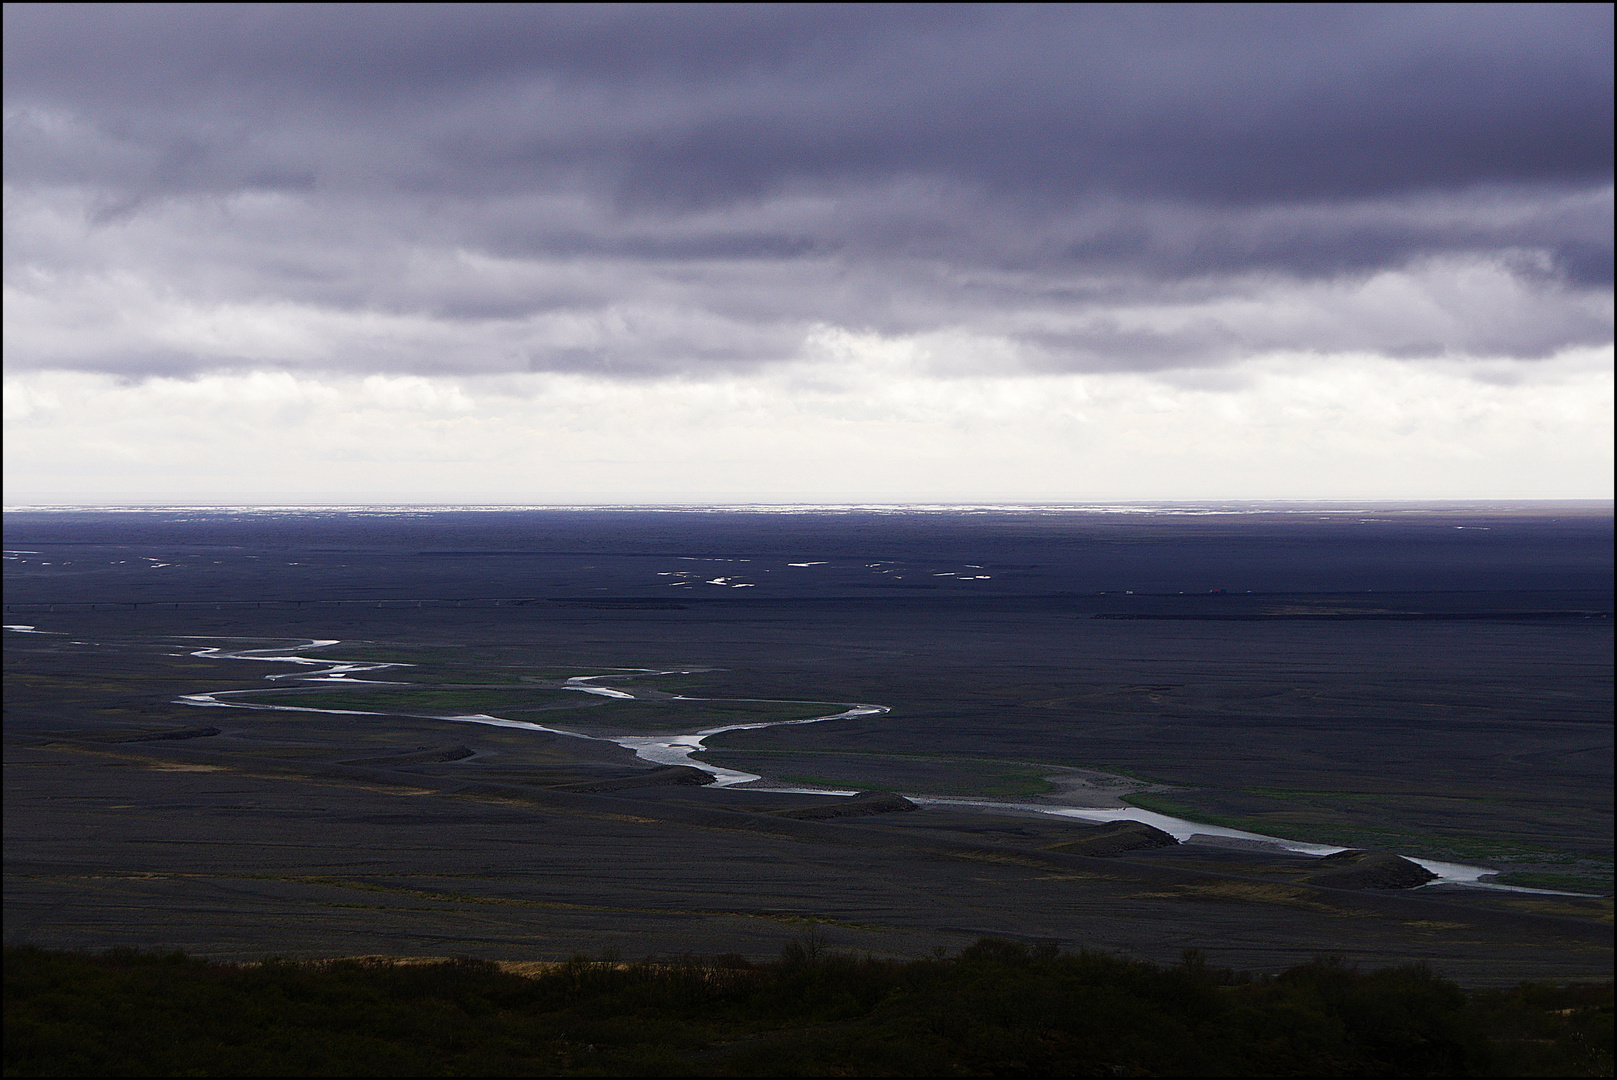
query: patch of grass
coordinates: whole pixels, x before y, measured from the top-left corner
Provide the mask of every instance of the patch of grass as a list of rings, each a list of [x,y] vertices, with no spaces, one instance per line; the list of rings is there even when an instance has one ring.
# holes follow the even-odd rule
[[[507,681],[526,677],[555,681],[575,677],[626,673],[611,668],[593,667],[570,667],[505,661],[474,648],[397,647],[339,644],[316,650],[301,650],[299,655],[334,663],[351,662],[384,663],[407,665],[396,670],[400,678],[410,681]]]
[[[582,677],[612,676],[638,680],[641,676],[617,669],[596,667],[592,668],[551,668],[511,666],[505,669],[526,679],[561,682],[571,678]],[[618,678],[609,681],[604,685],[609,685]]]
[[[373,712],[394,712],[432,715],[436,714],[517,711],[534,708],[577,707],[593,704],[587,696],[567,691],[514,687],[510,689],[448,690],[371,689],[367,690],[272,693],[237,695],[225,700],[236,702],[327,709],[349,709]]]
[[[1186,818],[1188,820],[1203,820],[1210,824],[1225,824],[1238,819],[1226,818],[1215,821],[1211,815],[1203,815],[1195,808],[1181,801],[1154,794],[1143,794],[1135,793],[1122,796],[1122,800],[1137,807],[1166,815]],[[1245,825],[1231,827],[1245,828]]]
[[[477,657],[476,653],[465,648],[452,648],[381,646],[369,646],[351,643],[340,643],[336,645],[298,651],[300,655],[333,662],[358,661],[420,665],[464,663]]]
[[[944,795],[1020,798],[1047,794],[1057,789],[1043,777],[1051,770],[1040,766],[1008,765],[1002,761],[814,751],[749,751],[717,749],[704,752],[705,760],[721,765],[763,773],[782,780],[842,788],[920,792]],[[811,767],[821,771],[818,780],[800,779],[777,770]]]
[[[1384,801],[1386,797],[1383,793],[1369,792],[1285,789],[1254,787],[1244,787],[1235,790],[1261,797],[1282,800],[1320,800],[1350,802],[1377,802]]]
[[[845,707],[837,703],[749,701],[681,701],[613,699],[574,691],[514,684],[507,688],[452,689],[448,688],[364,688],[242,694],[228,699],[238,703],[423,715],[486,713],[517,718],[523,713],[592,707],[588,715],[570,717],[569,724],[604,730],[659,731],[690,731],[739,723],[758,723],[810,718],[842,712]]]
[[[462,670],[439,668],[432,669],[400,668],[363,673],[358,677],[385,681],[390,680],[416,685],[468,684],[473,685],[495,684],[517,686],[526,685],[525,673],[520,671],[477,669]]]
[[[1033,772],[1005,772],[986,779],[972,787],[974,791],[986,796],[1001,797],[1028,797],[1048,794],[1056,790],[1056,786],[1043,778],[1043,776]]]
[[[1506,906],[1533,913],[1575,918],[1591,918],[1608,923],[1613,923],[1613,899],[1610,895],[1593,899],[1595,904],[1578,903],[1562,898],[1543,897],[1508,901]]]
[[[605,699],[605,707],[576,722],[599,730],[670,731],[686,732],[733,724],[770,723],[831,715],[844,710],[844,706],[835,703],[750,701],[674,701]]]
[[[1211,880],[1178,887],[1178,894],[1191,899],[1224,900],[1245,903],[1277,904],[1335,913],[1339,910],[1320,902],[1307,890],[1280,884],[1226,880]]]
[[[861,790],[882,791],[893,791],[892,787],[883,785],[878,782],[853,782],[842,779],[819,776],[812,776],[797,774],[778,774],[775,778],[783,782],[818,787],[837,789],[846,789],[854,786]]]
[[[1493,862],[1515,859],[1548,860],[1565,858],[1560,851],[1493,837],[1475,837],[1370,826],[1301,820],[1301,815],[1282,812],[1260,817],[1214,813],[1184,800],[1153,794],[1134,793],[1121,796],[1123,801],[1140,808],[1194,822],[1209,824],[1302,842],[1336,846],[1393,849],[1404,855],[1444,860],[1457,858]]]
[[[637,677],[634,681],[636,685],[659,690],[670,693],[701,695],[704,689],[712,686],[713,679],[702,674],[661,676],[648,675]]]
[[[1121,767],[1109,765],[1095,765],[1087,763],[1074,761],[1063,762],[1070,767],[1091,771],[1111,774],[1128,778],[1144,784],[1157,784],[1163,782],[1158,779],[1146,776],[1136,771]]]
[[[1611,890],[1612,880],[1609,874],[1603,878],[1593,875],[1587,875],[1518,871],[1499,873],[1493,880],[1501,884],[1588,893],[1598,895]]]

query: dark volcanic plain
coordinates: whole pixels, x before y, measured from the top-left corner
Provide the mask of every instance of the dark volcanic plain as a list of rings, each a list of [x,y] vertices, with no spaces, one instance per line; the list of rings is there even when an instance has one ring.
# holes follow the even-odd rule
[[[830,944],[893,957],[956,949],[984,935],[1168,961],[1197,946],[1216,964],[1272,972],[1325,953],[1374,966],[1420,958],[1466,985],[1610,977],[1612,834],[1611,507],[1330,509],[1200,515],[1003,512],[975,514],[486,511],[422,513],[8,512],[6,610],[6,639],[5,940],[69,948],[169,947],[219,959],[393,954],[539,960],[586,954],[773,954],[812,920]],[[1133,778],[1131,801],[1148,809],[1277,836],[1492,867],[1514,882],[1586,895],[1511,893],[1443,885],[1413,890],[1349,890],[1309,884],[1310,858],[1192,843],[1092,858],[1060,850],[1087,827],[1061,818],[943,808],[821,820],[782,816],[831,798],[645,782],[653,767],[610,743],[408,715],[424,696],[384,717],[202,708],[176,703],[180,694],[287,687],[292,665],[190,656],[197,648],[289,645],[338,638],[310,656],[413,663],[390,674],[498,715],[576,730],[684,730],[792,712],[764,701],[883,704],[887,714],[710,737],[705,760],[786,783],[1055,804],[1074,777]],[[559,678],[634,668],[695,672],[621,682],[646,699],[629,703],[554,689]],[[676,703],[654,692],[753,702]]]

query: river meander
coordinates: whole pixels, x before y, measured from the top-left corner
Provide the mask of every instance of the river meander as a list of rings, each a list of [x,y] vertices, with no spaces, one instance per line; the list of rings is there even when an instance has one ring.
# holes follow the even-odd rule
[[[693,756],[705,750],[704,740],[724,732],[835,721],[887,713],[889,706],[856,702],[839,711],[805,718],[724,724],[688,732],[645,734],[586,733],[562,727],[482,713],[426,715],[422,718],[531,730],[575,738],[610,742],[632,751],[640,759],[662,766],[691,766],[713,776],[712,786],[783,793],[851,796],[858,792],[831,788],[765,786],[763,776],[713,764]],[[1034,814],[1098,823],[1125,820],[1139,821],[1161,829],[1182,842],[1197,834],[1260,843],[1316,857],[1345,849],[1338,846],[1312,844],[1186,820],[1130,806],[1118,808],[1071,807],[1054,804],[905,792],[904,796],[919,805],[1008,814]],[[264,676],[271,681],[381,688],[423,685],[394,680],[356,678],[369,673],[416,666],[405,662],[347,661],[301,655],[308,650],[341,644],[337,639],[311,639],[300,645],[241,649],[218,646],[192,650],[187,654],[201,658],[251,660],[294,665],[301,669]],[[1581,895],[1480,881],[1493,869],[1405,856],[1438,876],[1427,885],[1450,884],[1505,891],[1554,895]],[[194,706],[355,715],[389,715],[355,709],[337,709],[223,700],[242,695],[262,696],[265,691],[248,689],[182,695],[181,702]],[[586,693],[610,700],[639,700],[634,693],[599,684],[603,681],[681,675],[689,672],[636,669],[555,680],[555,688]],[[762,699],[708,699],[667,695],[664,700],[793,704]]]

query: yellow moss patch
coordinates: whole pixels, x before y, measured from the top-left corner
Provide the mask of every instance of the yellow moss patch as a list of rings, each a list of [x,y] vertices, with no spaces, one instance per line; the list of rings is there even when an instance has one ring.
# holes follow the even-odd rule
[[[1594,920],[1609,923],[1613,923],[1613,905],[1612,898],[1601,898],[1602,906],[1598,908],[1553,900],[1525,900],[1508,902],[1509,907],[1534,913],[1541,914]]]
[[[1279,904],[1347,916],[1355,916],[1361,913],[1336,907],[1319,901],[1309,891],[1285,885],[1240,881],[1209,881],[1179,887],[1178,894],[1181,898],[1231,901],[1249,903]]]

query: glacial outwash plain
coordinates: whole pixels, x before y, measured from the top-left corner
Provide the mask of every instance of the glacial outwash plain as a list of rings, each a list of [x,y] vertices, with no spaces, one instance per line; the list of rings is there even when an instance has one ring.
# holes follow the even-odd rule
[[[983,937],[1167,963],[1194,947],[1219,966],[1271,973],[1326,955],[1370,967],[1419,961],[1466,987],[1610,978],[1612,929],[1612,508],[1605,504],[631,509],[17,509],[5,513],[5,939],[12,946],[181,950],[202,958],[469,957],[512,962],[686,954],[771,958],[806,932],[835,949],[901,959],[956,952]]]

